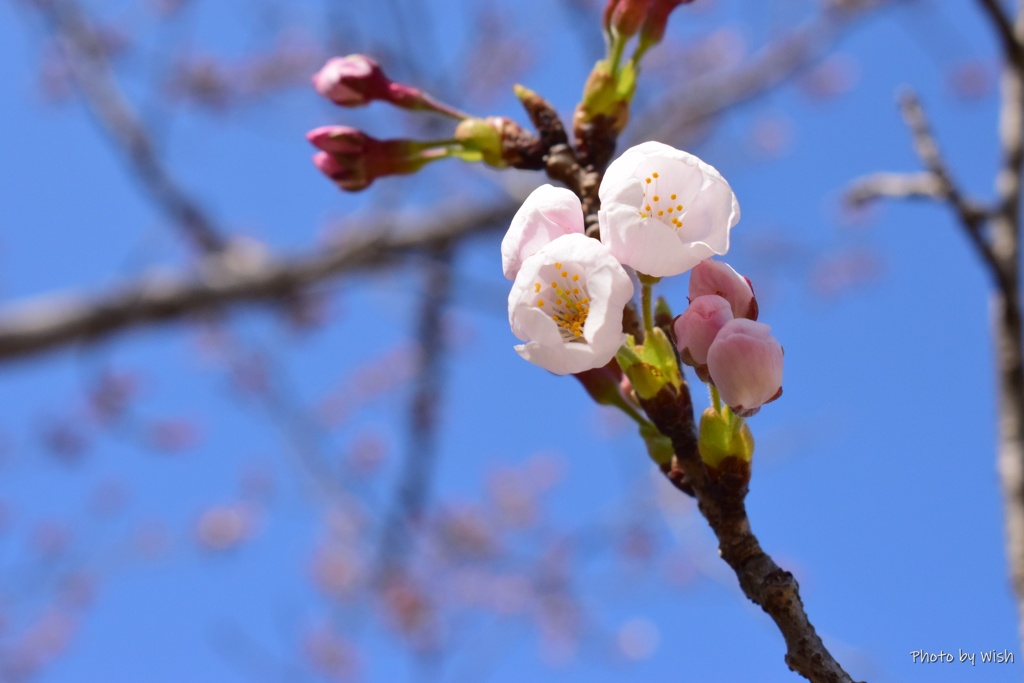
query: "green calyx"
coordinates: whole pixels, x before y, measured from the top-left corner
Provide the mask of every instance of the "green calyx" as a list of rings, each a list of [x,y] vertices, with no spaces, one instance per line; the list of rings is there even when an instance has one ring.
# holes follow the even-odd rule
[[[640,424],[639,432],[645,443],[649,455],[653,461],[660,465],[665,465],[671,462],[674,452],[670,439],[662,434],[653,424],[650,423]]]
[[[650,399],[657,395],[663,388],[670,385],[677,391],[681,389],[683,382],[672,343],[661,329],[655,327],[647,336],[643,345],[637,345],[632,335],[627,335],[627,342],[620,349],[617,355],[618,363],[629,379],[638,396],[643,399]]]
[[[718,468],[727,457],[734,457],[748,463],[751,461],[754,448],[754,440],[749,428],[744,420],[734,415],[726,406],[721,413],[710,407],[704,411],[700,419],[698,448],[702,461],[711,468]]]
[[[463,147],[463,153],[459,155],[463,160],[470,161],[481,160],[492,167],[503,168],[507,166],[502,153],[502,141],[500,131],[487,120],[478,118],[465,118],[455,129],[455,139]]]

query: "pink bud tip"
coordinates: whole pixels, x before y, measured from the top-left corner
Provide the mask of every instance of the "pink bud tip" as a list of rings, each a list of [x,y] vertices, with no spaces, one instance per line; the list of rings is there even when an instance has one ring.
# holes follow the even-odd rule
[[[708,351],[720,330],[733,318],[729,302],[722,297],[712,294],[695,298],[683,314],[677,316],[673,323],[673,328],[676,344],[684,363],[697,368],[700,376],[701,366],[706,366]]]
[[[306,137],[309,142],[322,151],[334,154],[362,154],[373,139],[361,131],[350,127],[342,126],[322,126],[308,132]]]
[[[756,413],[762,405],[775,399],[782,394],[783,349],[777,340],[771,335],[769,326],[746,319],[734,319],[725,324],[718,333],[708,351],[707,365],[710,376],[718,390],[722,400],[739,416],[747,417]]]
[[[750,282],[726,263],[705,258],[691,272],[689,286],[689,299],[693,302],[696,298],[708,295],[716,295],[725,299],[730,303],[733,317],[757,320],[758,308]]]
[[[375,99],[380,99],[390,86],[390,81],[384,74],[378,62],[367,56],[355,54],[344,57],[331,58],[313,77],[313,84],[318,93],[341,106],[362,106]]]

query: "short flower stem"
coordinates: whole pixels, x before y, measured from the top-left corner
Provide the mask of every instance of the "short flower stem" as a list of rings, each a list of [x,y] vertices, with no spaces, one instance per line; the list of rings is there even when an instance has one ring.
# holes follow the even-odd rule
[[[457,120],[463,120],[471,116],[455,108],[445,104],[425,94],[421,94],[420,102],[423,108]]]
[[[613,34],[612,43],[608,60],[611,72],[614,76],[618,75],[619,68],[624,50],[626,41],[619,35]]]
[[[653,286],[645,282],[642,285],[642,297],[641,301],[642,307],[645,336],[650,334],[653,330],[652,297]]]
[[[712,384],[708,384],[713,409],[717,412],[721,413],[722,409],[722,405],[719,393],[716,386]]]
[[[649,336],[653,331],[652,295],[653,289],[653,285],[661,280],[657,277],[653,277],[638,273],[638,276],[641,283],[641,305],[643,313],[643,319],[645,336]]]

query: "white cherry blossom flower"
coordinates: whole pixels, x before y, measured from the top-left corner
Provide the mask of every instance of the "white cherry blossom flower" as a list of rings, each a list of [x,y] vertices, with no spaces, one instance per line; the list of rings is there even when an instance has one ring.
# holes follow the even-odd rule
[[[508,301],[509,320],[513,333],[525,343],[514,347],[523,358],[556,374],[570,374],[604,366],[612,359],[625,340],[622,324],[623,309],[633,296],[633,285],[625,270],[599,241],[577,233],[557,237],[524,260],[516,276]]]
[[[602,240],[620,262],[650,276],[661,277],[682,274],[713,254],[725,254],[729,246],[729,231],[740,219],[740,209],[733,191],[718,171],[695,156],[658,142],[646,142],[629,149],[608,167],[599,190],[601,205],[599,216]]]
[[[561,235],[584,232],[584,220],[581,203],[574,193],[566,189],[546,184],[537,188],[529,195],[513,218],[510,227],[502,241],[501,248],[503,273],[507,279],[514,280],[524,260]]]

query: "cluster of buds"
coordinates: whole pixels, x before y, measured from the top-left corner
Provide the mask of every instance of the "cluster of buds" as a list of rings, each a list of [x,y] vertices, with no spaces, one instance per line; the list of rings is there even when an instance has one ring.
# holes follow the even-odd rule
[[[355,54],[344,57],[331,58],[313,77],[313,84],[318,93],[340,106],[347,107],[365,106],[374,101],[382,101],[403,109],[418,111],[431,111],[460,120],[468,116],[411,86],[391,81],[385,74],[379,63],[368,56]]]
[[[570,191],[546,185],[534,190],[517,213],[501,245],[503,273],[513,284],[507,305],[512,332],[524,343],[515,347],[520,356],[557,374],[576,374],[597,402],[620,407],[641,424],[641,433],[650,426],[640,414],[642,400],[653,400],[662,390],[681,391],[683,383],[679,361],[694,368],[699,378],[712,387],[713,406],[701,421],[701,452],[711,467],[732,456],[749,463],[753,442],[744,420],[781,394],[782,349],[765,324],[757,322],[758,306],[750,282],[726,264],[710,258],[728,251],[730,231],[740,219],[739,205],[730,186],[716,169],[690,154],[654,141],[629,149],[609,166],[600,187],[600,241],[584,235],[584,218],[579,200]],[[689,308],[675,319],[660,315],[672,338],[655,321],[651,308],[651,287],[661,278],[690,271]],[[645,326],[641,344],[625,331],[623,321],[639,288]],[[645,435],[652,456],[665,450],[655,430],[650,439]]]
[[[725,263],[708,260],[698,265],[691,274],[689,293],[689,308],[672,322],[675,340],[683,362],[693,367],[701,380],[715,386],[722,400],[739,416],[747,417],[756,413],[762,405],[779,397],[781,393],[783,351],[767,325],[757,322],[758,308],[750,282]]]
[[[582,99],[575,113],[574,126],[578,139],[586,139],[588,127],[601,121],[615,136],[623,130],[628,120],[629,105],[634,95],[641,57],[653,46],[661,42],[664,36],[669,16],[676,7],[693,0],[608,0],[603,15],[603,27],[606,45],[606,57],[596,63],[585,85]],[[639,34],[633,56],[627,61],[622,61],[628,41]]]
[[[693,0],[609,0],[603,13],[603,25],[607,42],[611,45],[618,41],[627,41],[638,33],[640,34],[638,50],[642,52],[661,42],[665,33],[670,13],[679,5],[689,3]]]
[[[444,146],[408,140],[379,140],[353,128],[342,126],[325,126],[310,131],[306,137],[319,151],[313,158],[314,163],[320,171],[341,189],[348,191],[358,191],[366,188],[378,177],[413,173],[429,162],[447,156],[448,152]]]
[[[517,124],[503,117],[474,118],[413,87],[389,80],[378,62],[364,55],[331,58],[313,77],[313,84],[319,94],[341,107],[361,107],[377,101],[407,110],[437,113],[460,121],[451,139],[429,141],[397,140],[378,140],[358,130],[342,126],[320,127],[308,133],[306,138],[320,151],[312,158],[318,169],[342,190],[355,191],[365,189],[378,177],[414,173],[428,163],[445,158],[456,158],[471,162],[481,161],[497,168],[523,163],[523,150],[528,150],[534,139]]]

